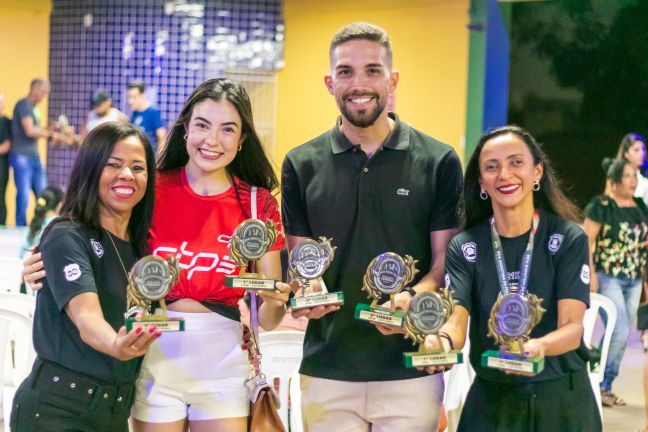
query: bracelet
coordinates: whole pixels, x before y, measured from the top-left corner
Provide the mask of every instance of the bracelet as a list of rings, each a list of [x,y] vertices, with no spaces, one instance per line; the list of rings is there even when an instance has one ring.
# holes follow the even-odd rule
[[[402,291],[405,292],[409,293],[411,297],[413,297],[417,294],[415,290],[410,286],[407,286],[403,288]]]
[[[438,335],[443,338],[447,340],[450,346],[450,350],[454,350],[454,344],[451,337],[445,332],[439,332]]]

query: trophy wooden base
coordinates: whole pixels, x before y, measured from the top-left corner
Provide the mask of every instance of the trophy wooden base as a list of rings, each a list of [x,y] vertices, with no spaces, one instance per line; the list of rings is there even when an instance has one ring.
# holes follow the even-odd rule
[[[310,308],[318,306],[335,305],[342,305],[344,302],[344,296],[343,292],[335,292],[331,293],[314,294],[291,298],[290,303],[292,309],[297,310],[305,308]]]
[[[433,366],[442,366],[460,364],[463,362],[463,352],[458,350],[453,350],[448,352],[431,353],[419,352],[409,352],[403,354],[404,362],[405,366],[409,368]]]
[[[130,331],[133,329],[142,328],[144,331],[153,326],[156,326],[156,331],[163,332],[170,332],[185,331],[185,321],[181,318],[169,318],[165,320],[160,319],[154,320],[139,320],[135,318],[127,318],[125,321],[126,330]]]
[[[504,354],[496,350],[490,350],[483,353],[481,359],[481,365],[484,367],[508,371],[522,372],[531,375],[538,375],[544,368],[545,357],[540,358],[519,356],[511,354]]]
[[[355,319],[363,320],[378,324],[397,327],[404,327],[406,313],[400,310],[392,311],[388,309],[380,308],[374,308],[366,304],[358,303],[356,307],[355,314]]]
[[[270,291],[275,290],[275,288],[277,281],[270,279],[247,278],[243,277],[233,276],[224,276],[224,286],[230,288],[246,289],[259,290],[265,290]]]

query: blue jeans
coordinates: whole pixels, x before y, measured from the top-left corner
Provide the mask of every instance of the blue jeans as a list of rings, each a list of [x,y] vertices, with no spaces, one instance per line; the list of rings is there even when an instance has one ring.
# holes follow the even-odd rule
[[[597,272],[599,284],[599,293],[611,299],[615,305],[617,310],[617,320],[613,331],[606,365],[604,373],[604,378],[601,384],[601,391],[611,391],[613,381],[618,375],[619,368],[624,355],[629,337],[636,318],[642,287],[642,283],[641,279],[625,279],[612,277],[604,273]]]
[[[31,188],[37,198],[46,186],[46,177],[38,155],[30,156],[15,154],[10,153],[10,164],[14,172],[14,180],[16,188],[16,226],[27,226],[26,212],[29,200],[29,192]]]

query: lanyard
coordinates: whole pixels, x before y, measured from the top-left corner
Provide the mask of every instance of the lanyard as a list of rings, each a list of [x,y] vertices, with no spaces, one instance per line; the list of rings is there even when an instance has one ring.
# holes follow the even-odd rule
[[[495,225],[495,219],[493,215],[490,220],[491,228],[491,236],[495,262],[500,288],[502,295],[510,294],[510,285],[507,276],[507,270],[500,238]],[[521,295],[527,296],[527,288],[533,252],[534,238],[539,222],[539,213],[536,209],[534,212],[531,230],[526,248],[522,258],[520,270],[520,280],[517,292]]]

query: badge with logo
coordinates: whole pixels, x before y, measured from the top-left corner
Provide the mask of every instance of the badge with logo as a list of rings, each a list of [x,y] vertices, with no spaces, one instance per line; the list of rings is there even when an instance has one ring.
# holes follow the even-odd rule
[[[129,275],[128,298],[129,315],[124,322],[128,331],[134,328],[147,328],[155,325],[158,331],[164,332],[177,331],[184,331],[184,320],[180,318],[168,318],[166,305],[164,298],[178,280],[180,270],[175,255],[169,255],[166,260],[158,256],[150,255],[142,258],[135,263]],[[155,313],[151,313],[151,305],[152,301],[159,301],[161,307]],[[139,312],[138,316],[130,316],[135,312]]]
[[[66,279],[68,281],[74,281],[78,279],[81,275],[81,271],[80,267],[77,263],[73,263],[64,267],[63,271]]]
[[[265,278],[265,274],[261,273],[260,258],[275,244],[278,234],[275,223],[271,220],[265,222],[252,218],[244,221],[239,224],[232,235],[229,250],[230,257],[241,269],[238,276],[225,276],[224,285],[231,288],[262,290],[274,290],[277,281]]]
[[[448,288],[441,288],[436,292],[424,292],[416,294],[411,300],[409,309],[406,316],[406,338],[411,339],[414,345],[419,344],[419,352],[410,352],[404,353],[404,362],[406,367],[444,366],[457,364],[463,361],[462,351],[456,350],[445,352],[438,333],[453,311],[454,303],[451,292]],[[435,335],[438,342],[439,349],[435,351],[427,351],[424,347],[425,338],[429,335]]]
[[[412,281],[417,272],[416,265],[417,261],[407,254],[404,258],[393,252],[386,252],[379,255],[372,260],[367,268],[363,281],[363,290],[367,292],[368,296],[372,301],[370,305],[358,303],[356,307],[355,318],[358,319],[389,326],[403,327],[405,315],[403,311],[395,309],[394,296]],[[384,295],[390,295],[390,308],[379,307],[378,303]]]
[[[557,253],[561,246],[563,239],[563,235],[559,234],[552,234],[549,239],[548,244],[548,250],[553,254]]]
[[[533,329],[540,321],[545,311],[541,306],[541,301],[535,294],[522,295],[515,291],[504,295],[500,294],[492,309],[488,323],[488,336],[493,337],[500,347],[500,351],[490,350],[482,354],[482,366],[506,370],[525,372],[529,374],[537,374],[544,368],[544,358],[537,358],[527,357],[523,350],[524,343],[529,340],[529,335]]]
[[[477,257],[477,248],[476,243],[472,242],[468,242],[461,245],[461,249],[466,260],[470,262],[475,262]]]
[[[96,254],[98,258],[101,258],[103,256],[104,252],[104,250],[101,244],[95,240],[93,239],[90,240],[94,253]]]
[[[329,293],[323,280],[322,276],[332,261],[336,247],[331,246],[331,240],[321,236],[318,242],[312,239],[304,239],[291,250],[289,258],[289,273],[291,277],[299,286],[299,291],[295,297],[290,300],[292,309],[295,310],[323,305],[340,305],[344,303],[344,297],[343,292],[337,292]]]

